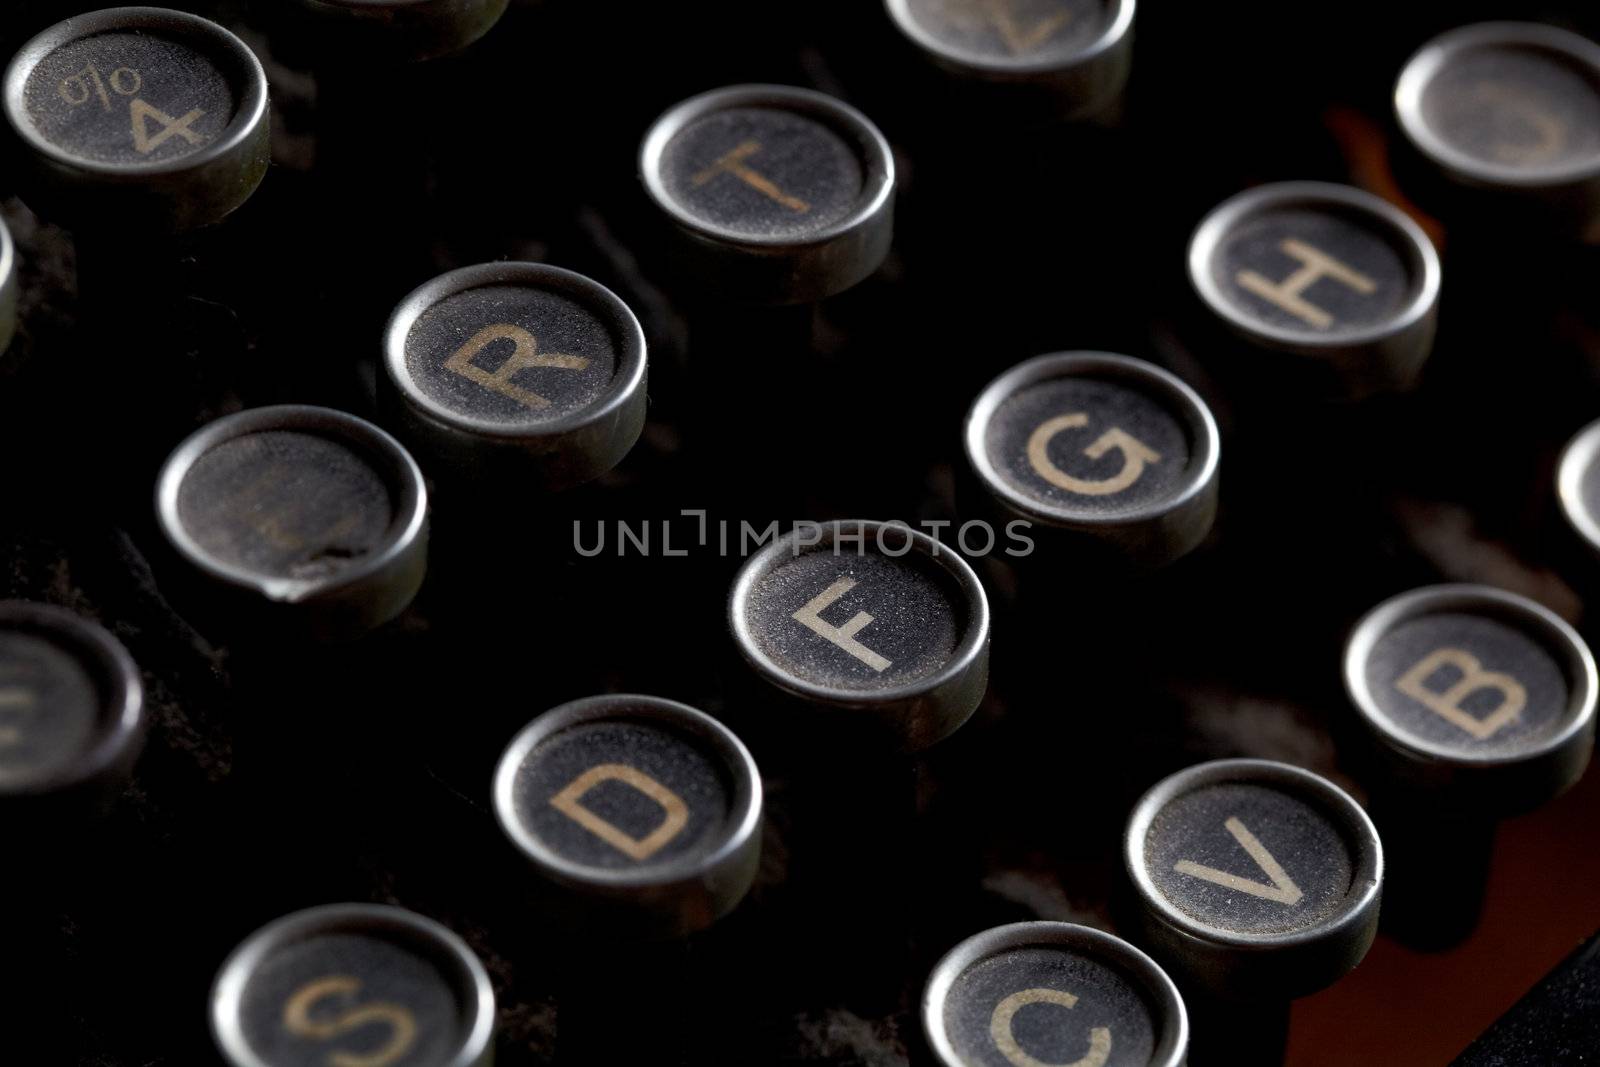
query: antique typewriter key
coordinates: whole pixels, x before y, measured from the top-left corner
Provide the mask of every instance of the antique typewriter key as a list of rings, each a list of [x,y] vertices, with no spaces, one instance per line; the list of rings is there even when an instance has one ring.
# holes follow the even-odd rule
[[[1482,586],[1450,585],[1417,589],[1384,602],[1359,621],[1344,650],[1344,683],[1366,741],[1373,774],[1374,811],[1396,862],[1386,907],[1386,928],[1418,948],[1445,948],[1469,934],[1479,915],[1496,819],[1540,807],[1575,783],[1586,768],[1593,748],[1597,683],[1595,660],[1578,634],[1552,612],[1521,596]]]
[[[646,354],[644,333],[630,309],[610,290],[572,271],[533,263],[491,263],[454,270],[418,288],[397,307],[387,327],[380,397],[396,431],[434,476],[477,483],[487,480],[519,488],[560,489],[588,481],[616,466],[639,438],[646,418]]]
[[[720,976],[699,966],[702,957],[717,958],[727,947],[711,928],[741,903],[755,878],[761,849],[764,789],[753,758],[738,738],[717,721],[683,704],[650,696],[614,695],[580,699],[543,714],[524,729],[507,748],[494,778],[494,809],[501,828],[538,875],[540,904],[566,934],[541,940],[539,950],[558,954],[563,1018],[559,1052],[564,1063],[680,1062],[680,1054],[707,1042],[716,1047],[733,1027],[724,1017],[708,1017]],[[618,1027],[613,997],[620,974],[653,994],[634,1003],[628,1026]],[[682,1062],[705,1062],[721,1055],[699,1054]]]
[[[92,815],[111,801],[124,786],[143,743],[146,724],[142,685],[137,667],[121,644],[100,626],[60,607],[21,601],[0,601],[0,809],[10,837],[41,825],[41,819]]]
[[[796,304],[813,302],[848,289],[875,271],[889,252],[896,170],[887,141],[865,116],[832,97],[806,89],[769,85],[742,85],[711,91],[682,102],[661,116],[646,134],[638,161],[648,197],[674,228],[684,265],[706,291],[725,299],[754,304]]]
[[[1358,804],[1337,786],[1308,771],[1270,760],[1217,760],[1185,769],[1159,782],[1137,803],[1124,836],[1124,863],[1136,902],[1140,941],[1175,974],[1192,1013],[1195,1036],[1191,1063],[1280,1063],[1287,1031],[1289,1001],[1327,986],[1356,967],[1376,936],[1385,855],[1375,828]]]
[[[36,36],[15,56],[4,77],[4,108],[13,136],[20,141],[18,183],[29,206],[42,215],[75,227],[93,226],[118,231],[173,233],[217,223],[247,200],[265,176],[270,156],[267,82],[259,61],[239,39],[218,25],[192,14],[150,7],[107,9],[70,18]]]
[[[487,1067],[494,1059],[495,996],[486,970],[471,949],[455,934],[437,922],[401,908],[369,904],[335,904],[299,911],[265,926],[242,943],[224,963],[211,993],[210,1017],[213,1036],[228,1067],[299,1067],[310,1064]]]
[[[295,30],[309,38],[307,46],[333,59],[359,57],[364,62],[411,62],[430,59],[460,51],[486,34],[505,12],[507,0],[313,0],[289,0],[300,20]]]
[[[229,630],[262,630],[282,638],[353,639],[395,617],[412,601],[424,577],[427,539],[427,496],[419,468],[398,442],[378,428],[354,416],[324,408],[288,405],[247,410],[212,422],[178,445],[160,473],[156,496],[158,524],[183,568],[183,583],[196,608]]]
[[[1586,603],[1600,588],[1600,464],[1595,463],[1600,456],[1600,420],[1583,428],[1563,450],[1556,472],[1555,501],[1566,535],[1561,546],[1565,551],[1563,571],[1568,580],[1577,584],[1585,594]],[[1593,623],[1586,613],[1585,627]]]
[[[992,928],[966,939],[945,955],[933,969],[922,998],[922,1026],[935,1061],[943,1067],[1034,1067],[1041,1064],[1073,1064],[1100,1067],[1183,1067],[1189,1041],[1186,1008],[1172,980],[1143,952],[1117,937],[1090,928],[1062,922],[1023,922]]]
[[[1442,268],[1436,251],[1424,232],[1401,212],[1371,194],[1350,187],[1310,182],[1268,184],[1237,195],[1213,210],[1195,231],[1189,246],[1188,273],[1209,320],[1243,345],[1249,368],[1273,383],[1284,382],[1307,394],[1350,399],[1411,386],[1431,351]]]
[[[16,331],[19,291],[17,255],[14,242],[4,222],[0,219],[0,354],[5,353]]]
[[[804,525],[753,555],[740,571],[729,600],[729,620],[739,654],[759,678],[805,710],[804,731],[833,728],[848,735],[869,734],[886,748],[918,752],[956,731],[978,706],[987,685],[989,626],[987,599],[974,573],[957,552],[921,532],[893,523],[843,521]]]
[[[1031,525],[1030,536],[1041,540],[1052,536],[1078,550],[1092,544],[1116,557],[1147,565],[1166,563],[1195,549],[1211,530],[1217,504],[1220,439],[1215,421],[1203,400],[1179,378],[1151,364],[1111,353],[1075,352],[1041,356],[1014,367],[986,386],[968,413],[964,435],[965,455],[983,490],[995,501],[1001,520],[1022,519]]]
[[[734,908],[749,890],[759,856],[763,790],[753,759],[739,739],[709,716],[679,703],[649,696],[612,695],[584,699],[560,706],[535,719],[507,747],[494,777],[494,810],[502,829],[548,886],[551,898],[593,930],[608,936],[676,937],[702,930]]]
[[[1498,222],[1509,231],[1531,226],[1544,233],[1593,242],[1600,241],[1600,45],[1566,30],[1534,23],[1494,22],[1455,28],[1429,42],[1406,64],[1395,89],[1394,106],[1401,130],[1466,226]]]
[[[1131,67],[1135,0],[1029,0],[981,3],[970,0],[884,0],[887,11],[898,30],[932,63],[962,83],[974,83],[984,91],[982,101],[993,121],[1004,122],[1022,116],[1073,119],[1092,117],[1112,109],[1122,94]]]

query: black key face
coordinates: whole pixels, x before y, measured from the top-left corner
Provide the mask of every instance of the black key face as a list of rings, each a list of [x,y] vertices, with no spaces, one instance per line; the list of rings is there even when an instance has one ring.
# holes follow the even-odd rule
[[[410,946],[367,933],[351,931],[316,935],[276,947],[262,959],[244,985],[239,1008],[239,1026],[251,1050],[269,1067],[322,1067],[327,1064],[383,1065],[387,1067],[441,1067],[454,1063],[470,1028],[454,985],[437,963]]]
[[[945,669],[964,639],[969,622],[958,587],[915,549],[896,559],[873,551],[870,531],[868,551],[858,554],[852,543],[843,543],[837,553],[827,547],[785,558],[758,580],[744,607],[749,631],[765,655],[783,672],[809,685],[866,692],[909,685]],[[902,532],[891,529],[882,532],[882,543],[891,553],[906,543]]]
[[[94,743],[102,715],[103,696],[93,676],[73,653],[36,634],[0,629],[0,791],[47,780],[72,766]]]
[[[661,866],[693,863],[722,849],[733,831],[735,791],[728,772],[702,743],[662,722],[622,719],[575,724],[542,740],[523,761],[516,774],[512,798],[517,822],[548,850],[571,864],[606,870],[648,871]]]
[[[1161,403],[1127,383],[1083,377],[1063,377],[1030,383],[1000,403],[989,419],[985,439],[990,463],[1011,487],[1042,506],[1069,515],[1109,515],[1160,504],[1183,490],[1192,479],[1190,438],[1183,423]]]
[[[1395,733],[1465,757],[1514,756],[1547,742],[1570,722],[1571,689],[1562,668],[1549,650],[1527,633],[1504,621],[1465,613],[1447,612],[1425,615],[1398,624],[1379,638],[1368,657],[1364,670],[1372,697]]]
[[[114,165],[151,164],[181,159],[215,142],[235,119],[240,95],[215,63],[188,44],[143,32],[104,32],[64,44],[35,65],[25,84],[25,107],[31,122],[49,143],[79,159]]]
[[[598,400],[613,383],[617,367],[618,342],[607,325],[588,308],[564,294],[514,285],[490,285],[453,294],[424,311],[413,324],[405,341],[406,365],[411,381],[431,402],[469,421],[510,427],[535,426],[576,413]]]
[[[1552,51],[1508,43],[1497,48],[1487,45],[1453,53],[1428,82],[1421,99],[1422,119],[1441,141],[1473,160],[1530,175],[1600,162],[1600,73]]]
[[[703,224],[755,240],[795,240],[815,236],[850,217],[860,207],[866,188],[866,169],[857,148],[827,125],[812,117],[772,107],[734,107],[712,112],[688,123],[666,143],[659,165],[665,190],[682,209]]]
[[[905,0],[906,12],[924,34],[950,52],[971,57],[988,65],[1011,65],[1031,67],[1074,59],[1103,35],[1111,18],[1107,0]]]
[[[1311,931],[1348,906],[1355,868],[1351,847],[1336,824],[1325,813],[1281,789],[1244,782],[1212,782],[1171,799],[1155,814],[1144,840],[1143,859],[1151,883],[1172,906],[1201,925],[1228,934],[1267,935]]]
[[[398,513],[392,488],[369,461],[347,444],[319,434],[285,430],[266,430],[224,440],[199,457],[185,474],[178,490],[177,515],[186,532],[208,555],[229,566],[257,575],[298,580],[330,580],[387,545]]]
[[[1114,968],[1083,953],[1055,945],[1015,948],[972,964],[953,981],[944,1001],[944,1025],[951,1044],[963,1063],[978,1067],[1035,1067],[1040,1064],[1084,1064],[1099,1067],[1149,1067],[1158,1044],[1151,1009],[1134,984]]]
[[[1256,211],[1234,225],[1212,253],[1209,265],[1215,286],[1248,320],[1319,342],[1390,325],[1414,301],[1416,286],[1404,248],[1382,223],[1351,208],[1335,206],[1282,205]]]

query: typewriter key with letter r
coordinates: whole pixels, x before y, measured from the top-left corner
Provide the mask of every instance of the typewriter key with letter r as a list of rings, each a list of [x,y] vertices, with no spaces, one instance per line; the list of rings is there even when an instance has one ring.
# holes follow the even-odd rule
[[[174,576],[193,605],[217,625],[244,631],[263,630],[277,637],[348,641],[396,617],[408,606],[424,579],[427,539],[427,494],[417,464],[391,436],[356,416],[324,408],[286,405],[247,410],[212,422],[182,442],[167,461],[158,480],[156,498],[158,525],[179,560]]]
[[[1141,942],[1174,974],[1190,1007],[1195,1034],[1192,1064],[1277,1064],[1282,1062],[1290,999],[1324,988],[1356,967],[1377,933],[1380,893],[1384,880],[1384,851],[1372,822],[1348,794],[1316,774],[1278,762],[1237,759],[1208,762],[1180,771],[1157,784],[1137,803],[1124,836],[1124,865],[1133,894]]]
[[[1417,948],[1440,949],[1456,944],[1473,930],[1481,907],[1496,822],[1502,817],[1535,809],[1574,785],[1588,765],[1594,742],[1597,682],[1594,658],[1580,636],[1554,613],[1526,598],[1484,586],[1448,585],[1413,590],[1381,603],[1357,624],[1344,651],[1344,684],[1364,737],[1376,815],[1395,862],[1386,908],[1386,930]]]
[[[1232,338],[1248,368],[1270,382],[1288,384],[1304,395],[1355,400],[1376,392],[1402,390],[1413,384],[1432,348],[1441,275],[1439,257],[1427,235],[1405,215],[1381,199],[1352,187],[1312,182],[1288,182],[1261,186],[1237,195],[1215,208],[1195,231],[1189,246],[1188,273],[1208,320]]]
[[[312,908],[281,918],[251,935],[223,964],[211,994],[210,1018],[213,1037],[228,1067],[304,1067],[310,1063],[405,1067],[487,1067],[494,1059],[495,997],[486,971],[470,947],[439,923],[401,908],[368,904],[339,904]]]
[[[639,322],[621,299],[600,284],[568,270],[532,263],[491,263],[454,270],[420,287],[396,308],[387,329],[379,396],[400,437],[413,449],[433,478],[481,485],[486,479],[520,495],[525,487],[561,489],[589,481],[616,466],[636,442],[644,426],[646,402],[646,344]]]
[[[20,144],[18,179],[26,202],[41,215],[68,225],[126,232],[175,233],[218,222],[247,200],[265,176],[270,156],[267,81],[260,63],[244,43],[222,27],[192,14],[151,7],[122,7],[78,15],[48,29],[26,44],[12,61],[4,76],[4,108],[11,131]]]
[[[1060,922],[1024,922],[989,929],[958,944],[934,968],[922,997],[922,1026],[935,1061],[942,1067],[1036,1067],[1041,1064],[1075,1064],[1096,1067],[1183,1067],[1188,1047],[1187,1009],[1173,982],[1157,964],[1133,945],[1096,929]]]

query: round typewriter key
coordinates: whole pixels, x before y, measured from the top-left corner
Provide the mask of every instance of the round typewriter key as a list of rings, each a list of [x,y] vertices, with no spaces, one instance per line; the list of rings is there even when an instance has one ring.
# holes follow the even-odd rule
[[[400,908],[366,904],[340,904],[313,908],[286,916],[257,931],[234,951],[219,972],[211,997],[211,1024],[214,1037],[229,1067],[308,1067],[313,1064],[382,1065],[386,1067],[485,1067],[493,1061],[494,995],[486,970],[468,946],[452,932],[432,920]]]
[[[1441,271],[1437,252],[1422,230],[1401,212],[1371,194],[1349,187],[1309,182],[1271,184],[1241,193],[1211,211],[1190,240],[1188,268],[1190,279],[1208,313],[1249,346],[1271,357],[1261,365],[1281,377],[1298,377],[1307,391],[1352,398],[1413,383],[1433,345]]]
[[[834,98],[805,89],[768,85],[743,85],[713,91],[683,101],[659,118],[642,141],[640,167],[647,194],[675,227],[703,285],[718,296],[756,303],[779,304],[812,302],[849,288],[875,271],[889,251],[895,176],[890,146],[866,116]]]
[[[7,119],[21,145],[19,179],[26,201],[40,213],[75,225],[87,222],[120,231],[182,231],[217,222],[249,198],[265,174],[270,157],[267,83],[262,67],[248,47],[230,32],[196,15],[150,7],[126,7],[79,15],[48,29],[24,46],[5,73],[4,102]]]
[[[1582,544],[1591,571],[1595,563],[1600,561],[1600,465],[1595,462],[1600,456],[1600,420],[1585,427],[1567,445],[1559,461],[1556,478],[1556,500],[1563,519]]]
[[[351,56],[395,62],[421,61],[460,51],[489,32],[505,12],[508,0],[292,0],[311,23],[303,31],[320,36],[314,47],[348,62]]]
[[[1068,119],[1102,110],[1122,93],[1131,63],[1135,0],[1007,0],[1001,3],[972,0],[884,0],[889,14],[898,29],[934,63],[959,78],[1034,91],[1052,101],[1054,114]]]
[[[751,885],[759,856],[763,790],[753,758],[736,736],[705,714],[679,703],[649,696],[612,695],[573,701],[541,715],[515,737],[503,755],[494,778],[494,809],[503,830],[540,875],[597,931],[622,936],[680,936],[703,929],[738,905]]]
[[[1085,536],[1144,564],[1168,562],[1194,549],[1209,533],[1216,511],[1220,441],[1216,423],[1202,399],[1177,377],[1144,361],[1103,353],[1079,352],[1044,355],[1015,366],[987,386],[968,413],[965,429],[966,456],[982,486],[1006,514],[1045,528]]]
[[[810,707],[835,711],[858,727],[886,738],[894,748],[918,751],[955,732],[974,711],[986,690],[989,653],[989,614],[986,596],[974,573],[955,550],[903,525],[863,521],[843,521],[825,524],[803,524],[747,560],[734,583],[729,603],[730,624],[739,653],[762,679]]]
[[[353,638],[397,616],[415,596],[426,568],[427,494],[416,464],[394,438],[356,416],[322,408],[287,405],[249,410],[217,420],[186,439],[167,460],[157,483],[157,520],[179,557],[229,607],[272,630],[333,640]]]
[[[1345,649],[1344,682],[1361,722],[1379,746],[1392,774],[1429,789],[1450,789],[1459,801],[1502,815],[1539,806],[1576,782],[1586,768],[1593,745],[1597,685],[1595,659],[1576,632],[1552,612],[1521,596],[1482,586],[1434,586],[1403,594],[1380,605],[1359,622]]]
[[[533,263],[493,263],[454,270],[422,286],[399,304],[388,325],[385,346],[384,400],[400,434],[437,473],[477,476],[498,471],[544,488],[563,488],[590,480],[619,464],[643,431],[646,403],[646,353],[643,329],[627,306],[607,288],[571,271]]]
[[[1174,984],[1155,962],[1135,947],[1109,934],[1062,922],[1024,922],[993,928],[962,941],[936,965],[925,988],[922,1006],[923,1030],[938,1063],[947,1067],[1035,1067],[1042,1064],[1092,1064],[1096,1067],[1182,1067],[1188,1047],[1188,1024],[1185,1007]]]
[[[1377,832],[1359,805],[1337,786],[1314,774],[1285,764],[1259,760],[1221,760],[1190,767],[1158,783],[1137,803],[1124,838],[1124,861],[1139,904],[1146,944],[1180,975],[1214,994],[1245,999],[1284,1000],[1321,989],[1353,969],[1364,956],[1376,932],[1384,862]]]
[[[0,601],[0,807],[29,798],[85,797],[90,810],[124,784],[142,744],[146,722],[139,671],[121,644],[101,627],[61,608],[21,601]]]
[[[13,338],[17,322],[17,311],[19,295],[18,268],[14,242],[4,222],[0,219],[0,353],[4,353]]]
[[[1394,93],[1399,124],[1414,148],[1444,180],[1477,196],[1479,204],[1521,204],[1573,235],[1600,241],[1600,45],[1557,27],[1529,23],[1501,22],[1459,27],[1436,38],[1419,51],[1405,67]]]

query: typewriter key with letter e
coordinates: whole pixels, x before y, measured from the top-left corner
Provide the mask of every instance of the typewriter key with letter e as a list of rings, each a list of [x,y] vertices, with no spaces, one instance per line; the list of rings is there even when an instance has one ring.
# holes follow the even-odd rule
[[[1213,761],[1188,768],[1158,783],[1137,803],[1124,836],[1124,862],[1141,943],[1175,976],[1190,1009],[1194,1035],[1191,1064],[1281,1064],[1291,1000],[1324,988],[1357,967],[1377,933],[1380,892],[1384,883],[1384,851],[1372,822],[1348,794],[1316,774],[1278,762],[1240,759]]]
[[[1455,28],[1427,43],[1406,65],[1395,88],[1394,106],[1399,125],[1416,158],[1424,193],[1440,203],[1442,214],[1452,226],[1493,228],[1521,239],[1527,230],[1560,240],[1600,243],[1600,44],[1558,27],[1531,23],[1493,22]]]
[[[121,644],[100,626],[64,609],[45,604],[0,600],[0,822],[6,823],[8,840],[100,813],[126,784],[143,742],[147,720],[139,671]]]
[[[1311,182],[1267,184],[1241,193],[1214,209],[1197,228],[1189,244],[1188,273],[1209,329],[1231,340],[1217,368],[1239,378],[1258,377],[1257,390],[1279,383],[1305,397],[1357,400],[1373,393],[1404,390],[1414,383],[1432,348],[1441,278],[1439,257],[1426,233],[1400,211],[1370,193],[1344,186]]]
[[[26,202],[41,216],[75,227],[138,233],[177,233],[218,222],[247,200],[265,176],[270,157],[267,83],[261,64],[237,36],[196,15],[150,7],[125,7],[77,15],[41,33],[22,48],[4,74],[4,108],[12,134],[20,144],[18,179]]]
[[[479,486],[489,484],[522,494],[528,489],[561,489],[589,481],[617,465],[637,441],[646,419],[646,344],[639,322],[621,299],[601,285],[569,270],[532,263],[492,263],[458,269],[431,281],[408,296],[393,313],[386,332],[379,400],[396,430],[434,478]]]
[[[495,998],[486,970],[467,944],[441,924],[401,908],[368,904],[339,904],[312,908],[281,918],[251,935],[223,964],[210,995],[211,1030],[226,1067],[304,1067],[311,1064],[453,1067],[489,1067],[494,1058]]]
[[[1061,922],[1025,922],[991,928],[961,942],[941,959],[930,975],[922,998],[922,1027],[934,1060],[941,1067],[1036,1067],[1041,1064],[1076,1064],[1085,1067],[1183,1067],[1189,1044],[1186,1008],[1173,982],[1150,957],[1123,940],[1097,930]]]
[[[1526,598],[1484,586],[1448,585],[1417,589],[1379,604],[1357,624],[1344,650],[1343,679],[1364,741],[1361,753],[1370,765],[1375,814],[1395,861],[1386,907],[1386,930],[1419,949],[1443,949],[1468,936],[1478,919],[1497,820],[1540,807],[1573,785],[1583,774],[1593,749],[1597,682],[1595,660],[1579,635],[1554,613]]]
[[[711,928],[741,903],[755,878],[761,847],[764,790],[754,760],[738,738],[714,719],[683,704],[650,696],[610,695],[577,700],[544,713],[518,734],[506,750],[493,779],[493,807],[501,829],[536,876],[535,898],[563,932],[539,945],[560,955],[563,1058],[596,1062],[675,1061],[681,1045],[712,1040],[728,1023],[701,1018],[706,989],[693,963],[719,951]],[[653,993],[635,1004],[639,1012],[628,1026],[618,1027],[612,1002],[619,974]]]
[[[160,473],[156,495],[158,525],[176,557],[173,579],[190,604],[215,626],[282,639],[352,640],[394,618],[408,606],[424,579],[427,539],[427,495],[418,466],[393,437],[355,416],[325,408],[286,405],[248,410],[211,422],[177,446]]]

